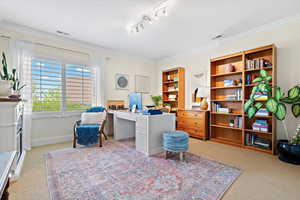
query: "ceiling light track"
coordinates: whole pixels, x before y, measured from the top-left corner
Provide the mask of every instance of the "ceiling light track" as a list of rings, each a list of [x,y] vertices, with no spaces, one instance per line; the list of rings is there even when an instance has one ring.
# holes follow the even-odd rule
[[[160,1],[149,13],[150,14],[144,14],[141,19],[141,20],[136,23],[135,25],[131,26],[130,31],[132,33],[138,33],[145,29],[145,27],[149,24],[153,24],[154,19],[157,20],[162,17],[165,16],[167,16],[168,12],[168,4],[169,0],[162,0],[164,1]]]

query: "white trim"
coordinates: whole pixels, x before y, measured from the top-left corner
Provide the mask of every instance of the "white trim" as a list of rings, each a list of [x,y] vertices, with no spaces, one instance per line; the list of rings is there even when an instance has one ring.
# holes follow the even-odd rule
[[[25,158],[26,154],[26,150],[25,152],[24,148],[20,158],[19,159],[17,166],[15,169],[13,174],[12,175],[10,180],[13,181],[18,181],[16,180],[20,177],[21,173]]]
[[[73,137],[72,135],[68,135],[66,136],[62,136],[47,138],[40,139],[36,139],[32,140],[32,147],[36,147],[46,145],[59,143],[72,141]]]
[[[13,123],[5,124],[0,124],[0,128],[5,127],[13,127],[17,126],[17,122]]]
[[[82,111],[70,112],[63,113],[61,112],[52,112],[46,113],[48,112],[34,113],[32,115],[32,119],[37,119],[54,118],[65,118],[77,116],[80,116],[82,112],[84,112],[84,110]]]

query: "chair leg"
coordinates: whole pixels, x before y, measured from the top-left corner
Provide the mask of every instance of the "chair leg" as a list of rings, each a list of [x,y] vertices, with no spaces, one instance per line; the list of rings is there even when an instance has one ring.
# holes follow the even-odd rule
[[[73,141],[73,148],[76,148],[76,138],[74,136]]]
[[[99,137],[99,147],[102,147],[102,134],[100,132]]]
[[[103,131],[103,133],[105,140],[109,140],[108,139],[105,133]]]

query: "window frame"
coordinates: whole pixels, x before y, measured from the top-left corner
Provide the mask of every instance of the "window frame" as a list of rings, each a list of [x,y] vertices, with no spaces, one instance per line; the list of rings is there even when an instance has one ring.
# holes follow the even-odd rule
[[[71,117],[80,115],[84,110],[85,109],[79,110],[68,111],[66,106],[67,92],[66,88],[67,86],[66,71],[67,65],[71,65],[80,67],[84,69],[88,68],[89,69],[90,69],[93,75],[92,82],[92,99],[91,106],[95,105],[95,104],[97,97],[96,81],[97,71],[95,67],[90,66],[86,64],[77,64],[66,62],[61,61],[51,58],[47,58],[39,56],[35,56],[31,58],[30,71],[30,75],[31,73],[32,74],[32,60],[42,60],[50,62],[56,62],[61,64],[61,84],[62,82],[61,89],[61,101],[60,110],[59,112],[53,111],[46,111],[34,112],[32,109],[32,118],[50,118],[48,117],[54,118]],[[31,105],[33,109],[33,100],[31,104]],[[31,81],[31,88],[33,84],[32,85],[32,80]],[[31,97],[32,95],[34,93],[31,93]],[[32,75],[31,75],[31,80],[32,78]]]

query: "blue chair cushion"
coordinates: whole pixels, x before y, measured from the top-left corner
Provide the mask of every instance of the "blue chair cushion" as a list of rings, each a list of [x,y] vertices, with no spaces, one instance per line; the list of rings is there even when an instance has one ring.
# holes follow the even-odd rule
[[[76,127],[77,140],[77,143],[81,145],[90,145],[95,144],[98,142],[99,134],[99,130],[101,126],[102,125],[96,124],[83,124]]]
[[[186,132],[182,131],[170,131],[172,132],[167,132],[163,134],[163,146],[164,150],[172,152],[186,152],[188,151],[189,143],[189,136]]]
[[[99,107],[92,107],[89,109],[85,111],[87,112],[104,112],[105,108],[101,106],[97,106]]]

